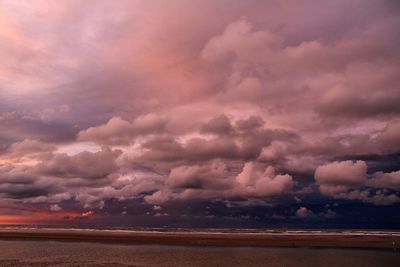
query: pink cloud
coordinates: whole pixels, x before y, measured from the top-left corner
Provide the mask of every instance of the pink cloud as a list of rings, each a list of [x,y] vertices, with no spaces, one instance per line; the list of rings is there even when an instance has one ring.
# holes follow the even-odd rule
[[[333,194],[342,192],[361,185],[367,180],[367,165],[362,161],[353,162],[351,161],[345,161],[341,162],[335,162],[320,166],[316,169],[315,174],[315,178],[318,183],[320,187],[321,192],[327,194]]]
[[[238,185],[236,192],[240,195],[246,197],[264,197],[277,196],[291,190],[293,184],[293,180],[291,176],[287,174],[283,175],[276,175],[274,169],[271,167],[265,168],[265,169],[255,163],[251,162],[247,162],[244,166],[242,171],[235,179]]]
[[[396,193],[384,192],[388,189],[397,190],[398,188],[400,176],[398,172],[385,173],[379,172],[367,175],[367,164],[363,161],[354,162],[350,161],[343,161],[341,162],[335,162],[320,166],[316,170],[315,175],[315,179],[319,185],[319,189],[321,193],[332,197],[341,199],[360,200],[373,203],[377,205],[389,205],[400,202],[400,198]],[[376,193],[371,193],[370,187],[379,189]]]
[[[60,0],[56,2],[46,1],[35,4],[27,2],[6,1],[0,8],[0,136],[0,196],[13,202],[49,207],[64,207],[64,202],[75,202],[87,208],[101,209],[113,201],[139,200],[151,203],[163,203],[172,200],[231,198],[266,200],[295,192],[311,192],[316,187],[324,197],[361,201],[383,205],[398,204],[399,191],[397,154],[400,150],[399,102],[400,66],[398,47],[399,18],[392,4],[360,1],[308,2],[303,3],[274,1],[171,1],[167,4],[162,2],[108,1],[89,2]],[[82,147],[73,155],[59,152],[64,145]],[[101,148],[90,152],[82,143]]]

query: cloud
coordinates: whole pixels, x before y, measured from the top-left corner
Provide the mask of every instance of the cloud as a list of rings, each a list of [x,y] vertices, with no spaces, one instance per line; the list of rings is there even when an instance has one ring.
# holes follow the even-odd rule
[[[400,198],[397,194],[391,193],[393,194],[385,194],[380,191],[378,193],[371,197],[372,198],[366,201],[371,202],[375,204],[376,205],[392,205],[398,203],[400,203]]]
[[[233,129],[229,119],[226,115],[221,115],[219,116],[214,118],[209,121],[202,126],[201,131],[205,133],[210,133],[220,135],[228,134],[232,132]]]
[[[240,60],[254,60],[255,56],[261,51],[265,50],[265,47],[276,45],[279,41],[277,37],[267,31],[253,31],[251,23],[244,18],[229,24],[221,35],[213,37],[205,46],[202,52],[202,57],[207,60],[216,61],[229,59],[229,57],[234,57]]]
[[[46,122],[36,118],[31,118],[25,114],[16,111],[2,112],[0,111],[0,139],[3,144],[9,144],[17,142],[22,142],[26,139],[31,140],[45,142],[60,142],[68,140],[73,140],[76,133],[76,129],[70,125],[62,121],[57,121]]]
[[[256,130],[263,126],[265,123],[261,117],[257,116],[251,116],[246,119],[241,119],[237,121],[236,122],[236,128],[241,132],[247,132],[251,131]]]
[[[300,207],[300,209],[299,207],[295,213],[295,216],[299,218],[306,218],[314,216],[314,213],[310,210],[305,207]]]
[[[153,210],[161,210],[162,209],[161,206],[155,205],[153,206]]]
[[[371,179],[368,180],[368,185],[373,187],[380,188],[385,188],[389,189],[396,190],[396,191],[400,189],[400,171],[395,171],[393,172],[386,173],[382,172],[376,172]]]
[[[271,129],[262,127],[264,122],[259,117],[251,116],[248,118],[235,121],[237,128],[233,127],[230,119],[226,115],[221,115],[211,119],[207,123],[202,125],[198,135],[194,137],[179,136],[182,142],[170,135],[161,135],[148,138],[141,143],[143,150],[142,158],[145,160],[174,162],[179,161],[187,161],[191,162],[202,161],[217,159],[240,159],[245,160],[256,159],[260,154],[263,147],[268,147],[274,140],[280,140],[290,142],[298,138],[294,132],[283,129]],[[212,136],[204,135],[212,132]]]
[[[320,166],[316,169],[315,174],[315,178],[320,187],[320,191],[324,194],[330,195],[348,191],[353,188],[356,188],[364,184],[367,179],[367,165],[362,161],[358,161],[354,162],[350,161],[345,161],[341,162],[335,162]]]
[[[114,117],[109,120],[106,124],[95,127],[91,127],[87,129],[80,132],[77,139],[80,141],[90,141],[101,144],[118,145],[124,145],[133,143],[136,137],[140,135],[145,135],[153,133],[159,133],[163,131],[165,127],[165,121],[161,118],[153,114],[148,114],[143,116],[139,117],[132,123],[124,120],[119,117]]]
[[[390,121],[386,126],[375,139],[374,141],[380,153],[386,154],[387,153],[395,153],[399,151],[400,149],[400,122],[398,121]]]
[[[293,179],[289,174],[281,175],[276,175],[274,169],[271,167],[265,168],[265,169],[255,163],[251,162],[247,162],[244,166],[242,172],[237,176],[235,180],[238,185],[236,191],[239,196],[250,197],[269,197],[276,196],[280,195],[285,192],[290,191],[293,185]]]
[[[17,166],[10,164],[0,165],[0,193],[3,197],[13,199],[21,199],[35,197],[43,195],[47,195],[49,193],[57,193],[58,190],[56,182],[53,180],[49,179],[29,173],[29,168],[24,166]]]
[[[319,185],[319,189],[322,194],[336,198],[342,199],[357,200],[373,203],[377,205],[391,205],[400,202],[399,196],[395,193],[386,190],[388,189],[398,191],[398,172],[385,173],[379,172],[367,175],[367,164],[363,161],[354,162],[350,161],[344,161],[342,162],[335,162],[320,166],[316,170],[315,175],[315,179]]]
[[[154,192],[153,194],[144,197],[144,199],[147,203],[152,204],[160,204],[169,201],[171,198],[171,192],[170,192],[165,189]]]
[[[82,216],[84,216],[88,217],[93,215],[95,213],[92,211],[89,211],[82,213]]]
[[[52,211],[56,212],[62,210],[62,208],[57,204],[52,204],[54,205],[50,205],[50,211]]]
[[[180,166],[172,169],[169,175],[165,181],[167,186],[171,188],[192,189],[215,189],[219,190],[226,189],[230,187],[229,175],[227,167],[224,163],[216,161],[209,165],[201,166],[197,165],[193,166]]]
[[[355,117],[362,117],[377,116],[386,114],[391,115],[395,115],[400,113],[400,109],[397,104],[400,99],[400,93],[386,94],[380,91],[376,92],[371,92],[367,97],[359,95],[354,89],[341,85],[336,85],[336,86],[328,90],[322,97],[316,107],[317,111],[330,116]]]
[[[29,157],[33,158],[37,157],[50,156],[50,154],[54,152],[57,148],[55,144],[47,143],[36,140],[26,139],[19,142],[12,143],[8,149],[3,157],[6,158],[16,159],[24,157]]]
[[[36,173],[44,175],[53,175],[53,176],[89,179],[97,179],[104,178],[118,170],[115,160],[123,153],[119,150],[114,150],[103,148],[102,150],[94,153],[85,151],[69,157],[67,154],[55,154],[53,158],[47,161],[42,162],[35,166],[34,171]]]
[[[327,210],[323,212],[319,213],[319,216],[325,219],[333,219],[337,217],[337,213],[333,211],[330,209]]]
[[[275,174],[275,170],[271,167],[264,168],[261,164],[251,162],[247,162],[240,173],[236,175],[229,171],[229,166],[220,161],[215,161],[208,164],[201,165],[181,166],[172,169],[169,175],[165,180],[165,184],[162,189],[144,198],[150,203],[162,203],[172,199],[193,199],[216,198],[220,197],[233,198],[241,197],[246,199],[257,198],[263,199],[276,197],[281,195],[290,191],[293,185],[293,178],[287,174],[282,175]]]

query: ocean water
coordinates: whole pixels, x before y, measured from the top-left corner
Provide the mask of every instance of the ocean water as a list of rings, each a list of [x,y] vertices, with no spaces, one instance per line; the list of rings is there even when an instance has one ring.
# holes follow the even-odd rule
[[[380,267],[391,266],[396,267],[400,266],[400,252],[396,253],[389,251],[341,249],[283,248],[220,247],[161,246],[157,245],[125,245],[78,242],[26,241],[0,240],[0,266],[77,266],[94,267],[101,266],[105,267],[126,266],[199,266],[203,267],[210,266],[239,267],[252,266],[287,267],[313,267],[317,266],[332,267]]]

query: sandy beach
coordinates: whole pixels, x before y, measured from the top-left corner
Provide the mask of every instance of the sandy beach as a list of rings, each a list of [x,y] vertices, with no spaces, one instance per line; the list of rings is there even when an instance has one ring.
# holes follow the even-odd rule
[[[241,267],[245,266],[252,267],[299,267],[322,266],[349,267],[359,266],[368,267],[397,267],[400,260],[400,253],[394,253],[389,250],[353,249],[346,249],[326,248],[322,249],[312,248],[285,248],[251,247],[191,246],[145,245],[120,244],[81,242],[65,242],[36,240],[0,240],[0,267],[40,267],[49,266],[56,267],[169,267],[202,267],[206,266],[219,267]]]
[[[347,232],[321,231],[314,232],[310,231],[254,232],[203,231],[165,231],[149,230],[145,231],[119,230],[78,229],[18,228],[4,228],[0,230],[0,239],[5,240],[46,240],[57,241],[90,242],[133,244],[177,245],[204,246],[239,246],[262,247],[302,247],[325,248],[362,248],[385,249],[393,249],[400,250],[400,233],[396,232],[364,232],[358,231],[354,232],[348,231]]]

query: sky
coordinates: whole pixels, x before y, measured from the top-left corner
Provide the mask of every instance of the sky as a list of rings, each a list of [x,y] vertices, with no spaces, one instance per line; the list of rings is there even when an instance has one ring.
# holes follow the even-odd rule
[[[298,227],[397,228],[400,222],[400,7],[397,1],[352,0],[324,1],[280,1],[236,0],[150,1],[0,0],[0,224],[40,224],[196,227]]]

